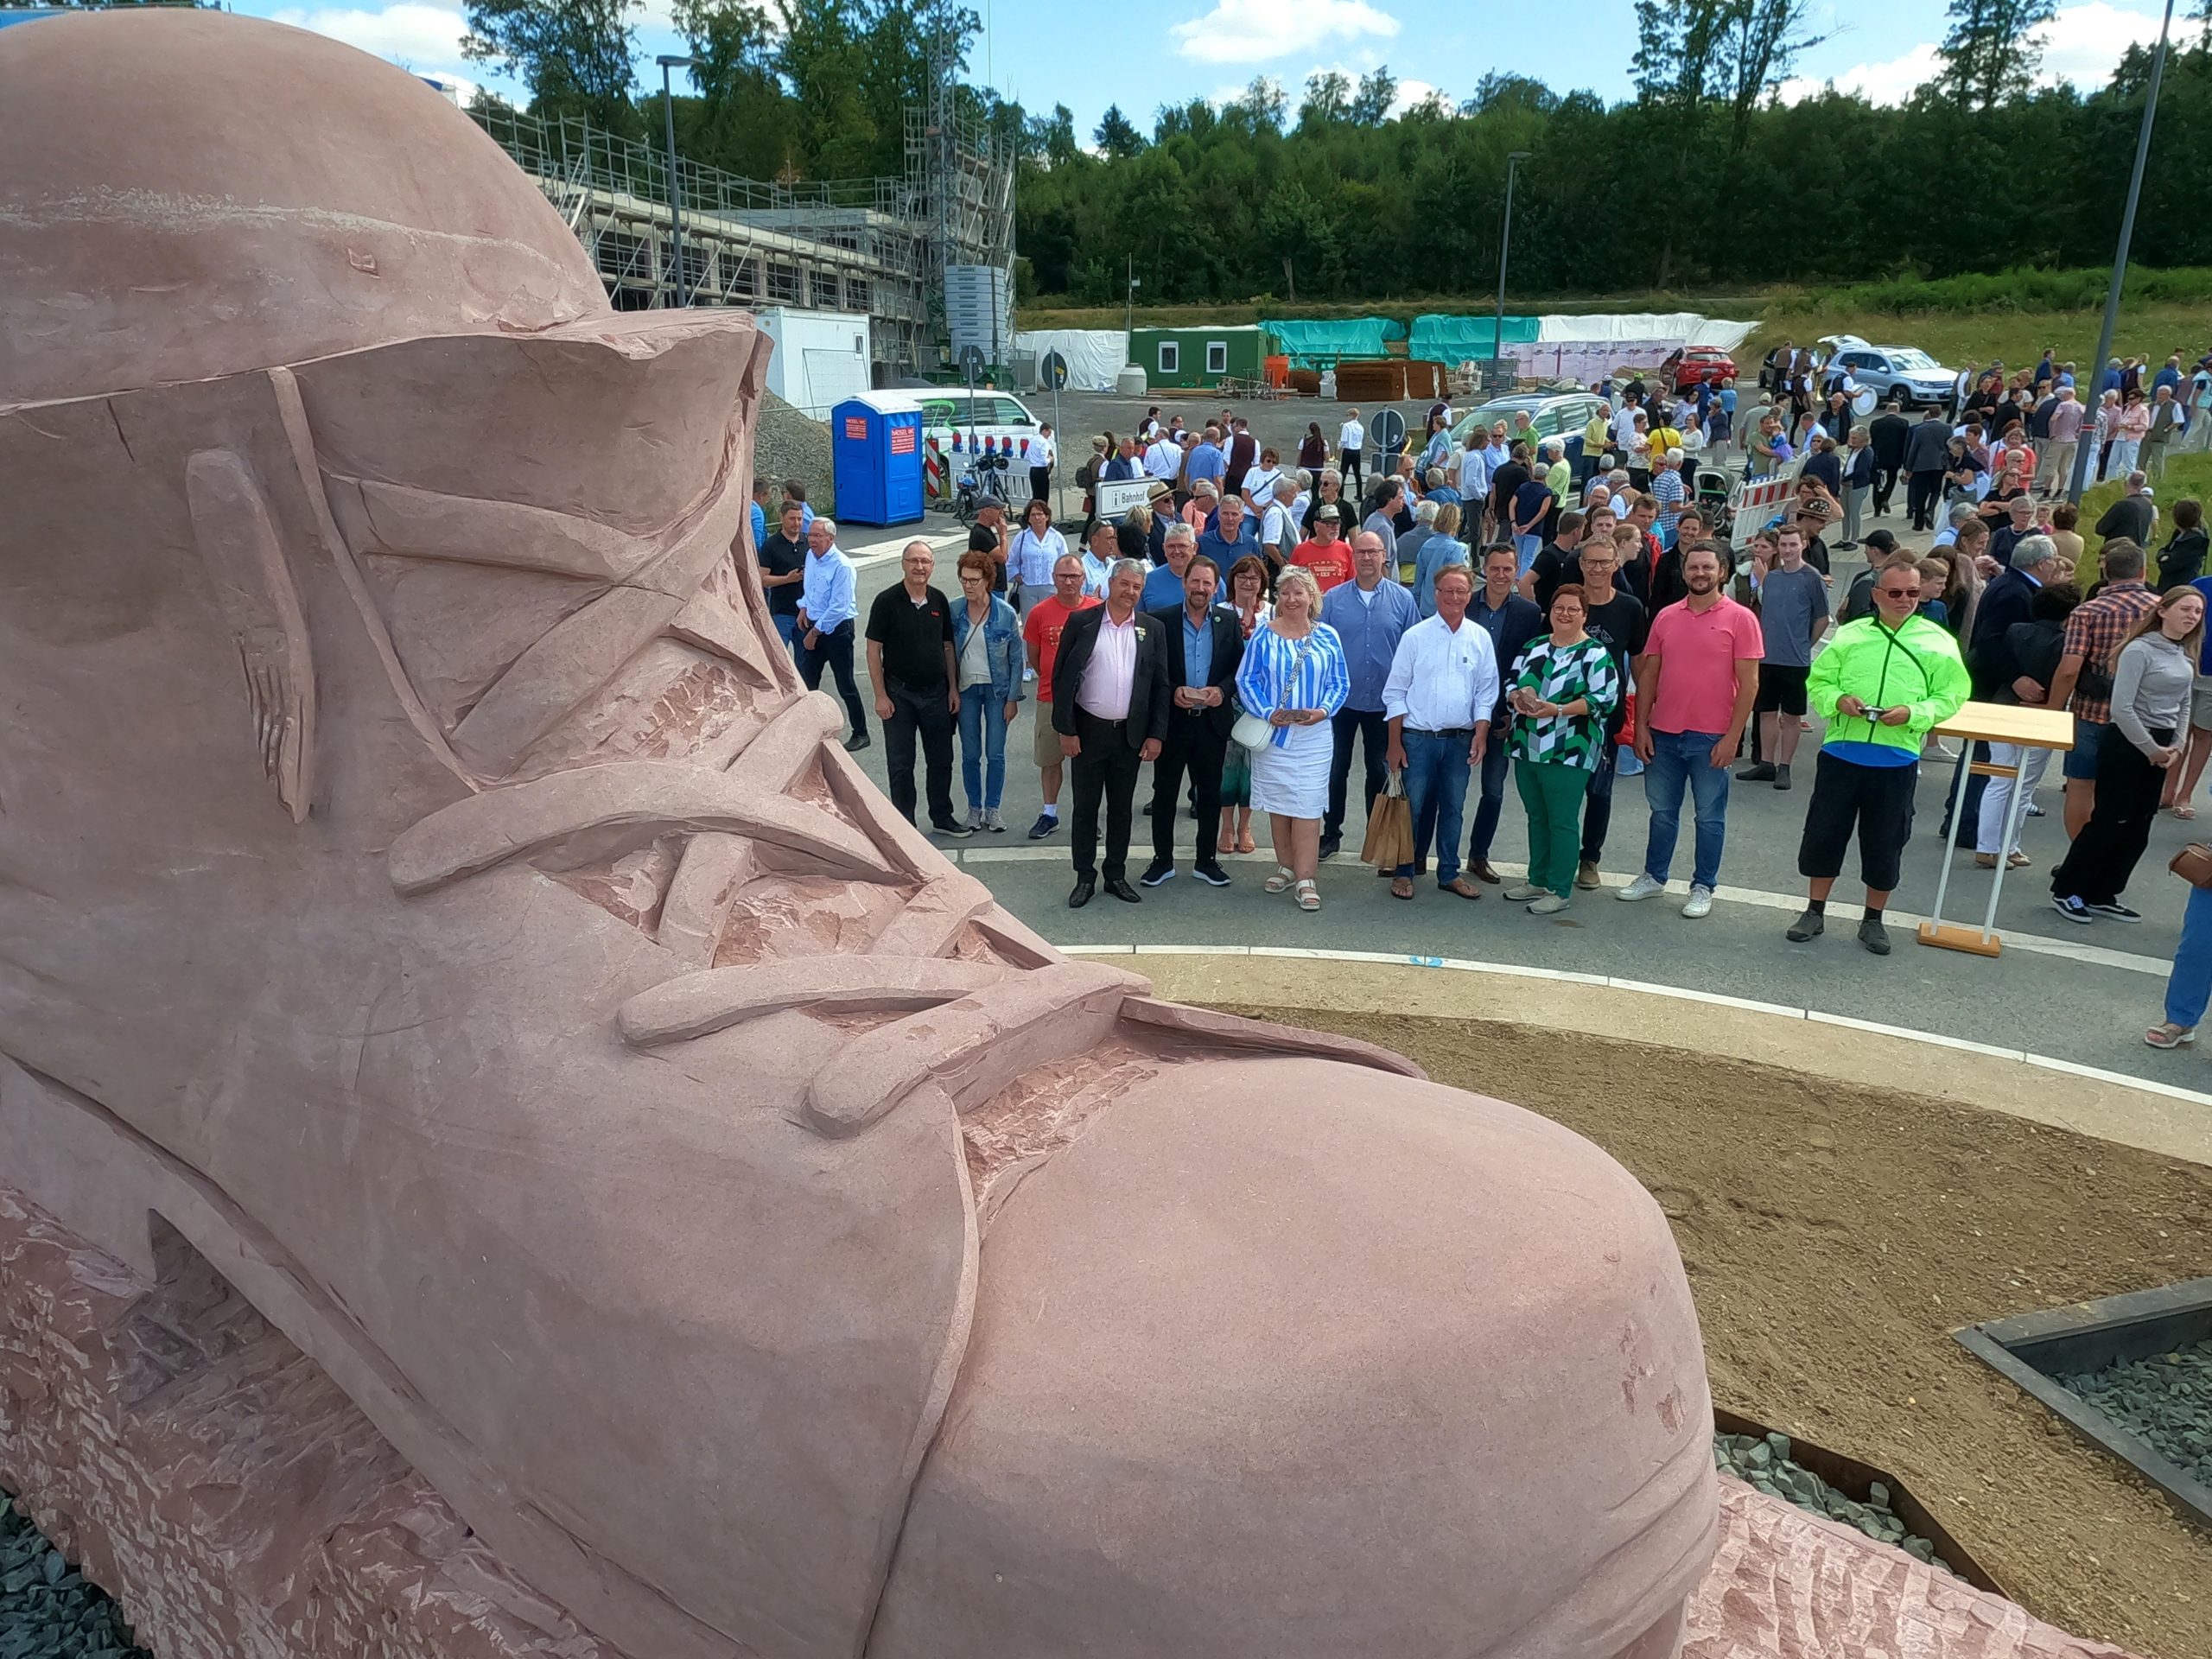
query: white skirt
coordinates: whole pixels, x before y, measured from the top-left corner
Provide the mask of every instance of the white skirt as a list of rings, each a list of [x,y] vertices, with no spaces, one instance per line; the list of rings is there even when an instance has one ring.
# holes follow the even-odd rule
[[[1287,728],[1288,741],[1281,748],[1271,743],[1251,752],[1251,806],[1254,812],[1275,814],[1294,818],[1321,820],[1325,815],[1333,743],[1332,723],[1325,720],[1310,726]]]

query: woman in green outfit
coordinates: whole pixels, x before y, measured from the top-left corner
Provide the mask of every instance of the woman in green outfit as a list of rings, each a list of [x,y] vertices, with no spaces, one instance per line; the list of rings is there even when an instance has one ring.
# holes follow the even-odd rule
[[[1530,914],[1551,914],[1568,907],[1577,870],[1583,800],[1599,757],[1607,717],[1619,703],[1622,691],[1609,649],[1586,632],[1586,605],[1580,584],[1560,586],[1551,599],[1549,635],[1529,642],[1508,673],[1509,700],[1516,717],[1509,742],[1517,787],[1529,818],[1529,880],[1505,892],[1507,900],[1527,901]]]

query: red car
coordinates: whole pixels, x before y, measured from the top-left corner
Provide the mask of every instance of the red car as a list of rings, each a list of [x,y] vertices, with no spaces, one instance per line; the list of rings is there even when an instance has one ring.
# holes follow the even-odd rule
[[[1732,358],[1719,347],[1693,346],[1671,353],[1662,365],[1661,372],[1676,392],[1686,391],[1702,383],[1719,383],[1734,378],[1738,370]]]

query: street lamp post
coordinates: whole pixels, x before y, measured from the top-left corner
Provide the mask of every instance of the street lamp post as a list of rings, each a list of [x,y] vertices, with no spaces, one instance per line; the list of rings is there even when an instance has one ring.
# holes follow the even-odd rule
[[[1508,155],[1508,175],[1501,243],[1500,264],[1496,307],[1493,351],[1493,362],[1503,361],[1503,321],[1507,276],[1515,178],[1519,161],[1528,158],[1529,152],[1514,151]]]
[[[671,74],[672,69],[693,67],[696,60],[688,55],[658,55],[656,60],[663,73],[664,120],[673,262],[673,303],[679,308],[685,305],[680,201],[679,164],[675,136]]]
[[[2167,52],[2173,0],[2166,0],[2161,29],[2146,86],[2145,99],[2102,320],[2099,344],[2092,362],[2093,386],[2099,386],[2112,350],[2120,297]],[[2085,424],[2092,426],[2089,438],[2078,445],[2068,491],[2068,499],[2077,505],[2083,493],[2090,457],[2099,447],[2094,440],[2094,423],[2101,394],[2088,401]]]

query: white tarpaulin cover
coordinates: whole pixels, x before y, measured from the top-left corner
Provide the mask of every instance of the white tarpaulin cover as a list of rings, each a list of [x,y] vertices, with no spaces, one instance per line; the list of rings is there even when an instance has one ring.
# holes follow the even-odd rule
[[[1621,342],[1639,345],[1664,341],[1669,351],[1678,346],[1708,346],[1731,352],[1751,333],[1756,324],[1710,318],[1696,313],[1644,314],[1542,315],[1539,319],[1539,345]]]
[[[1043,330],[1016,333],[1014,346],[1017,354],[1034,353],[1038,378],[1036,386],[1023,390],[1050,390],[1045,376],[1047,354],[1057,351],[1068,364],[1067,390],[1094,392],[1115,391],[1116,373],[1128,362],[1127,333],[1117,330]]]

